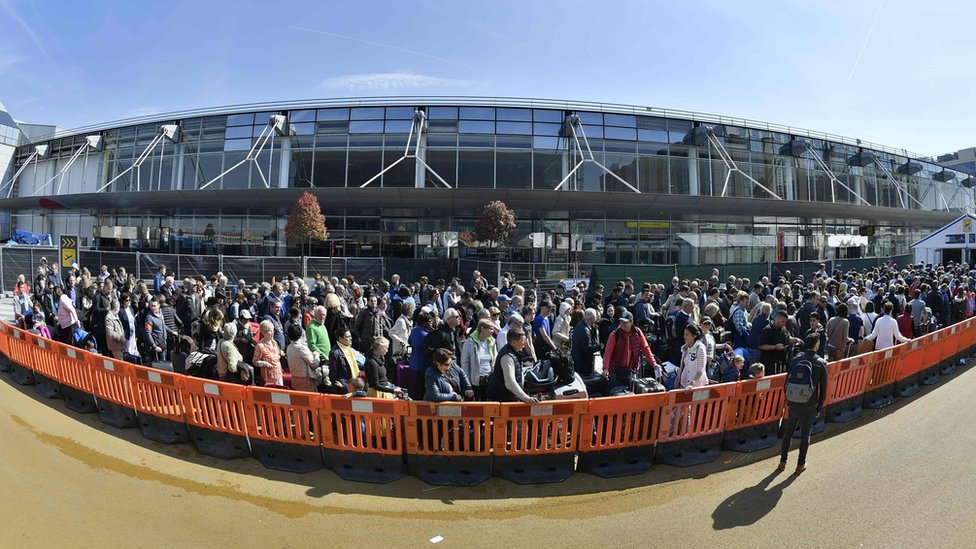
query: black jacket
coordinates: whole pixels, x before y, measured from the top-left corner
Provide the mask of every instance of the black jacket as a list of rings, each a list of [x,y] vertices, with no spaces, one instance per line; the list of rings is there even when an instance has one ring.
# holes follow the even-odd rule
[[[577,324],[572,333],[571,348],[571,354],[573,361],[575,371],[585,376],[593,373],[594,367],[594,354],[603,348],[596,327],[590,327],[585,321]]]
[[[428,363],[433,364],[433,355],[436,350],[440,348],[444,348],[451,352],[454,357],[459,357],[458,349],[460,348],[455,331],[446,322],[441,324],[438,328],[430,332],[423,340],[423,350],[424,356]]]
[[[787,380],[799,362],[806,360],[810,361],[813,367],[813,377],[815,392],[808,404],[787,403],[792,410],[794,407],[805,408],[814,408],[821,409],[824,405],[827,397],[828,381],[827,363],[824,359],[808,351],[804,351],[792,359],[789,363],[787,371]]]
[[[385,362],[385,357],[378,357],[372,354],[364,364],[367,386],[381,392],[392,393],[396,387],[387,379],[387,372]]]

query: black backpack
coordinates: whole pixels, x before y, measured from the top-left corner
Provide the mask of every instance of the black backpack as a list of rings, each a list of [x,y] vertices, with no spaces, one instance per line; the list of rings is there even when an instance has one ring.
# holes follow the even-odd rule
[[[673,340],[680,339],[681,335],[677,331],[677,319],[676,314],[668,315],[665,321],[665,331],[667,339]]]
[[[813,380],[813,365],[809,358],[805,356],[800,356],[792,366],[789,371],[785,386],[785,395],[787,402],[797,404],[808,404],[813,396],[815,390]]]

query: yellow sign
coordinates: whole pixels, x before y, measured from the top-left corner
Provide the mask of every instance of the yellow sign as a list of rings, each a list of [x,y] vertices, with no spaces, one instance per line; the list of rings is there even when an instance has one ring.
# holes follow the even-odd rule
[[[79,253],[78,248],[78,237],[75,235],[62,235],[60,238],[60,263],[62,268],[70,268],[72,264],[78,262]]]
[[[963,231],[964,233],[968,233],[972,232],[972,219],[967,217],[963,219]]]
[[[625,224],[626,228],[631,229],[666,229],[670,227],[670,222],[662,221],[626,221]]]

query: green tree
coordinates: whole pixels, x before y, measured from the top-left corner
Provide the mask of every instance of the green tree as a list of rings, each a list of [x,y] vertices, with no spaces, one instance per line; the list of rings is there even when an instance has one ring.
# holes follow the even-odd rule
[[[310,253],[312,240],[325,241],[328,237],[325,217],[322,213],[317,199],[313,194],[305,192],[296,202],[291,209],[289,215],[285,230],[286,238],[293,242],[297,242],[301,245],[308,243],[308,252]]]
[[[516,235],[516,216],[502,201],[493,201],[485,205],[481,216],[476,222],[473,233],[474,238],[480,242],[487,242],[489,246],[508,243]]]

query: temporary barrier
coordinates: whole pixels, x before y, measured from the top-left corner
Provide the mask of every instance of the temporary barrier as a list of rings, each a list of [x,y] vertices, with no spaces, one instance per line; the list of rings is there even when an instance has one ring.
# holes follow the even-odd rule
[[[218,382],[192,377],[184,377],[183,382],[183,402],[185,409],[185,420],[190,439],[201,454],[227,459],[247,457],[250,453],[246,434],[244,402],[246,397],[246,390],[244,386]]]
[[[268,468],[299,473],[305,473],[321,469],[323,464],[320,446],[321,432],[318,421],[322,395],[315,393],[302,393],[279,389],[249,387],[246,392],[245,407],[246,424],[252,455]]]
[[[863,407],[871,409],[878,409],[891,404],[895,394],[895,385],[899,375],[899,368],[909,344],[903,344],[894,347],[874,352],[866,356],[870,366],[870,374],[864,387]]]
[[[950,375],[956,371],[958,363],[958,359],[961,355],[962,347],[961,348],[962,339],[963,323],[957,323],[947,328],[948,334],[946,334],[942,352],[943,358],[940,368],[940,375]]]
[[[182,393],[184,375],[132,365],[133,392],[140,430],[146,438],[165,444],[170,444],[189,441]]]
[[[569,477],[575,469],[575,453],[581,415],[586,413],[588,402],[584,400],[572,401],[549,401],[538,404],[504,403],[499,406],[499,414],[493,425],[493,473],[519,484],[530,484],[559,482]]]
[[[622,396],[615,398],[591,400],[580,422],[579,455],[577,469],[601,477],[608,478],[639,474],[649,469],[653,464],[655,444],[658,437],[661,409],[667,401],[667,393]]]
[[[365,482],[388,483],[403,477],[405,473],[402,419],[407,416],[408,402],[401,400],[345,398],[340,396],[323,396],[320,414],[324,463],[343,479]]]
[[[9,340],[11,337],[12,328],[4,322],[0,321],[0,372],[10,372],[10,359]]]
[[[894,389],[894,395],[897,397],[909,397],[919,392],[920,371],[925,352],[923,339],[917,338],[907,343],[905,351],[899,362],[897,378]]]
[[[53,342],[42,337],[30,334],[27,339],[35,344],[28,350],[36,382],[35,391],[40,395],[46,398],[61,398],[61,387],[59,379],[60,375],[56,351],[53,348]]]
[[[871,363],[868,359],[872,354],[857,356],[834,362],[828,363],[828,394],[825,410],[825,419],[829,422],[847,422],[860,417],[863,411],[863,401],[864,391],[870,372]]]
[[[13,329],[13,338],[9,340],[11,355],[11,360],[10,371],[12,380],[21,385],[34,385],[36,381],[32,367],[32,360],[30,354],[31,347],[36,347],[27,339],[32,336],[29,333],[19,329]]]
[[[973,317],[966,320],[963,324],[962,341],[960,345],[964,357],[972,357],[976,352],[976,317]]]
[[[476,485],[488,479],[492,474],[492,419],[499,415],[499,403],[452,403],[410,402],[404,426],[407,472],[432,485]]]
[[[686,390],[677,390],[668,392],[668,402],[662,409],[658,445],[656,451],[655,462],[681,467],[685,467],[709,462],[717,459],[721,451],[727,418],[729,399],[735,394],[736,385],[730,383]]]
[[[94,395],[93,385],[90,367],[86,359],[87,353],[64,344],[51,342],[55,349],[60,375],[62,396],[68,408],[80,413],[92,413],[97,411],[97,405]]]
[[[940,373],[942,368],[945,328],[927,335],[923,337],[923,345],[924,349],[919,380],[922,385],[932,385],[938,383],[941,377]]]
[[[88,360],[92,376],[94,393],[96,398],[100,418],[103,423],[119,428],[136,427],[137,423],[133,393],[133,377],[130,370],[132,365],[122,361],[88,353]]]
[[[778,375],[737,382],[735,394],[730,398],[723,445],[723,449],[741,452],[751,452],[770,447],[776,444],[780,421],[783,416],[785,401],[785,386],[786,374]]]

